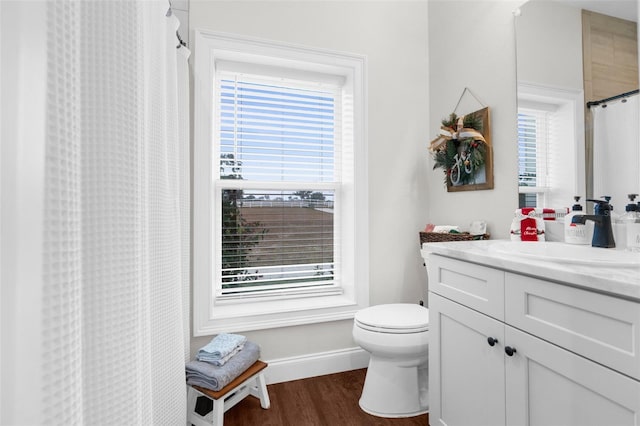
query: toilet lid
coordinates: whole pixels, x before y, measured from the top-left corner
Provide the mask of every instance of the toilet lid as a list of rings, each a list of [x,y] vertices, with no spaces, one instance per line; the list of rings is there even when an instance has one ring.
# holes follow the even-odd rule
[[[418,304],[400,303],[396,304],[386,304],[373,306],[359,311],[355,314],[355,321],[358,326],[368,330],[389,333],[413,333],[427,331],[429,323],[428,309]]]

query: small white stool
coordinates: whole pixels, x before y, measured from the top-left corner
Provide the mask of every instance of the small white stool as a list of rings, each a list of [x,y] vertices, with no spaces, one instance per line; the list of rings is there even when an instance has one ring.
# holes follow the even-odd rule
[[[265,362],[258,360],[244,372],[225,387],[219,391],[214,391],[196,386],[187,385],[187,400],[188,406],[187,421],[187,425],[192,424],[196,426],[223,426],[224,417],[224,413],[234,406],[248,395],[258,398],[263,409],[269,409],[270,403],[265,380],[263,374],[263,370],[269,365]],[[213,410],[204,417],[195,412],[196,403],[199,396],[204,396],[212,400],[213,404]]]

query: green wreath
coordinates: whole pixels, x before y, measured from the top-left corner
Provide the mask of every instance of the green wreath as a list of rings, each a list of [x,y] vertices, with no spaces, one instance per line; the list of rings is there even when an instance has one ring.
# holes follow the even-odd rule
[[[485,164],[486,144],[481,136],[472,136],[459,138],[460,134],[468,134],[469,129],[475,130],[478,135],[482,133],[482,120],[479,114],[470,114],[463,117],[460,124],[460,118],[455,113],[451,113],[447,119],[442,120],[442,128],[441,135],[432,142],[431,150],[434,163],[433,169],[442,168],[445,172],[444,180],[446,185],[450,181],[452,185],[457,185],[473,183],[478,170]]]

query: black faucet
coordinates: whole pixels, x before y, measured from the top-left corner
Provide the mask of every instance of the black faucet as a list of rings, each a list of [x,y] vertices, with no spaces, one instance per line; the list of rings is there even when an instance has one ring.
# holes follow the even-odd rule
[[[576,215],[572,217],[572,223],[578,223],[583,224],[588,220],[592,220],[594,223],[594,231],[592,239],[592,247],[615,248],[615,243],[611,221],[611,205],[606,201],[590,199],[586,201],[590,201],[596,203],[594,210],[595,215]]]

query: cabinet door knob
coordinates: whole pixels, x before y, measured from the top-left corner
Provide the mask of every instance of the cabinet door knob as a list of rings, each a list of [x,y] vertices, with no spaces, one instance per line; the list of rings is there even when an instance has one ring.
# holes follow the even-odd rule
[[[496,339],[492,337],[488,337],[487,341],[489,345],[493,347],[497,342],[498,344],[498,339]]]
[[[516,348],[513,348],[509,346],[506,346],[505,349],[506,354],[509,356],[513,356],[516,352]]]

